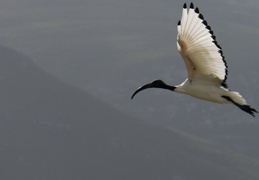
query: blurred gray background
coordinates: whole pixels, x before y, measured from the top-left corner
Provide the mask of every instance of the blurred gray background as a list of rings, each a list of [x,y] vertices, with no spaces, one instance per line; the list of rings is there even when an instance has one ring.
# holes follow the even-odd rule
[[[184,81],[186,77],[185,67],[176,47],[177,23],[181,16],[182,7],[185,1],[165,0],[159,1],[149,0],[26,0],[2,0],[0,4],[0,99],[0,157],[0,179],[170,179],[181,180],[213,178],[218,179],[258,179],[259,161],[259,120],[231,105],[223,105],[199,100],[188,96],[157,89],[148,90],[139,94],[131,101],[130,97],[137,87],[157,79],[162,79],[169,84],[176,85]],[[218,44],[220,44],[229,67],[228,84],[230,89],[239,92],[253,108],[259,109],[258,93],[259,89],[257,52],[259,41],[259,1],[255,0],[242,1],[234,0],[222,0],[212,1],[198,0],[193,2],[198,7],[217,37]]]

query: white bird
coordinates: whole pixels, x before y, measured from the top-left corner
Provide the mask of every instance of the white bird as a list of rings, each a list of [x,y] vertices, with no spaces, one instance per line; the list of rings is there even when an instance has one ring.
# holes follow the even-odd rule
[[[227,69],[227,65],[221,49],[217,42],[214,34],[207,22],[199,11],[199,9],[194,7],[193,3],[190,4],[190,8],[187,10],[186,2],[183,7],[181,20],[178,23],[177,47],[185,63],[187,71],[188,77],[182,84],[175,86],[168,85],[159,79],[138,88],[131,97],[132,99],[139,92],[148,88],[161,88],[189,95],[204,100],[222,104],[226,103],[235,105],[244,111],[255,117],[254,113],[258,113],[255,109],[250,107],[246,102],[246,101],[238,92],[230,91],[227,87],[226,81],[228,72]]]

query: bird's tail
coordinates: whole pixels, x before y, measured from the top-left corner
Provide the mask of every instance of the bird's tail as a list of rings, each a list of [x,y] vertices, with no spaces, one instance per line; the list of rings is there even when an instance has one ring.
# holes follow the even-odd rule
[[[246,102],[246,101],[238,92],[228,91],[227,95],[221,96],[229,102],[232,103],[238,107],[242,110],[248,113],[253,116],[255,116],[254,113],[258,113],[257,110],[251,107]]]
[[[239,104],[242,105],[246,105],[247,103],[245,99],[237,92],[233,91],[228,91],[227,96],[231,98],[234,102]]]

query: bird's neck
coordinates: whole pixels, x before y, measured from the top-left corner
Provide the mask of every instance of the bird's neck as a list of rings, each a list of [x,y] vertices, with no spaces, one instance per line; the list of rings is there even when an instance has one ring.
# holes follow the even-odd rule
[[[171,86],[166,84],[164,84],[158,88],[168,89],[167,90],[175,91],[176,87],[175,86]]]

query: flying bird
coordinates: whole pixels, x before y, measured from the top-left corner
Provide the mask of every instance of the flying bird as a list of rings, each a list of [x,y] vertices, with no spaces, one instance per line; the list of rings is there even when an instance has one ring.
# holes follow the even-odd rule
[[[251,107],[247,104],[245,99],[237,92],[231,91],[229,90],[226,82],[228,73],[227,66],[221,47],[217,42],[214,34],[204,17],[200,12],[198,8],[195,8],[192,2],[188,10],[186,3],[183,6],[182,17],[177,26],[178,33],[177,38],[177,48],[184,61],[187,71],[188,78],[181,84],[176,86],[169,85],[160,80],[156,80],[140,87],[132,94],[131,100],[140,91],[150,88],[161,88],[189,95],[204,100],[224,104],[232,104],[237,106],[237,107],[255,117],[254,113],[258,113],[257,110]]]

